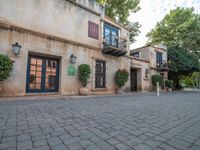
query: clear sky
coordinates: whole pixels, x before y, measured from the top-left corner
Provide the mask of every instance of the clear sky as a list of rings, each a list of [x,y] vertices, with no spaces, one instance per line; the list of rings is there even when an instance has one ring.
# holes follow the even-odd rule
[[[130,21],[138,21],[142,26],[140,29],[141,33],[140,34],[136,39],[137,41],[131,45],[131,49],[143,46],[147,41],[146,35],[149,31],[155,27],[156,23],[163,19],[163,17],[167,14],[168,14],[171,9],[174,9],[179,6],[180,7],[193,7],[195,8],[195,12],[200,14],[200,0],[139,0],[141,1],[140,4],[141,10],[140,10],[136,13],[131,14],[131,15],[129,18]]]

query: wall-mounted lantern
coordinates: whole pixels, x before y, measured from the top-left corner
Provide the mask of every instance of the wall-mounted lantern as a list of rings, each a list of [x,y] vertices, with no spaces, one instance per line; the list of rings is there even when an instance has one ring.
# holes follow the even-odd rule
[[[13,51],[15,55],[19,55],[19,54],[21,47],[18,43],[16,43],[12,45]]]
[[[70,58],[70,62],[73,64],[77,63],[76,62],[77,57],[73,54],[71,54]]]

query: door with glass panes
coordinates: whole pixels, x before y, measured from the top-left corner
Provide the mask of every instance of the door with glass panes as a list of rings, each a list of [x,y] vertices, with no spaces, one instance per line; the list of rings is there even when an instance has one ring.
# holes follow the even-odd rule
[[[59,60],[57,59],[43,57],[33,56],[29,56],[28,60],[27,73],[27,84],[26,89],[27,93],[47,92],[58,92],[59,80]]]
[[[104,24],[104,39],[105,39],[107,44],[110,46],[118,47],[118,29],[110,25],[106,24]]]

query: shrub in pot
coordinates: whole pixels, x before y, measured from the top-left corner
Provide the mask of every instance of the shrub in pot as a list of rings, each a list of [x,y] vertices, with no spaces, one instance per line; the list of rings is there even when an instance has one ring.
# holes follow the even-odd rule
[[[158,82],[160,87],[164,87],[164,83],[163,78],[161,75],[157,74],[153,75],[152,75],[151,79],[153,87],[153,90],[156,91],[157,86],[157,82]]]
[[[78,66],[78,79],[81,83],[82,87],[80,90],[80,94],[83,95],[88,95],[90,92],[88,88],[87,89],[88,80],[90,79],[91,69],[89,65],[87,64],[82,64]]]
[[[122,88],[128,80],[129,74],[127,70],[125,69],[118,69],[120,70],[116,71],[115,78],[115,82],[117,86],[117,92],[118,94],[122,94],[123,93]]]
[[[171,80],[165,80],[165,85],[167,89],[167,91],[172,91],[173,85],[173,81]]]
[[[8,56],[0,54],[0,86],[3,85],[3,81],[7,79],[10,75],[11,69],[12,71],[12,66],[13,64],[11,60]],[[1,86],[0,89],[1,91]]]

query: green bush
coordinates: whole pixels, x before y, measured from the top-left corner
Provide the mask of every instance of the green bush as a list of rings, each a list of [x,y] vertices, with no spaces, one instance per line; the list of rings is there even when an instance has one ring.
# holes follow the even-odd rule
[[[0,81],[2,81],[6,79],[10,76],[10,73],[12,69],[12,64],[13,66],[12,62],[9,57],[4,55],[0,54]]]
[[[128,80],[129,73],[128,72],[126,69],[120,69],[116,72],[115,77],[115,81],[116,85],[120,88],[123,87]]]
[[[157,84],[158,81],[159,83],[159,84],[162,88],[164,85],[163,77],[161,75],[157,74],[153,75],[152,74],[151,80],[152,78],[152,83],[155,87]]]
[[[83,87],[86,87],[89,79],[90,78],[91,70],[90,66],[87,64],[82,64],[78,66],[78,79],[81,83]]]
[[[169,88],[173,88],[173,81],[171,80],[165,80],[165,86]]]

